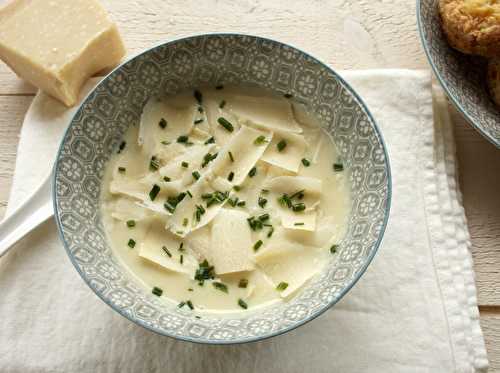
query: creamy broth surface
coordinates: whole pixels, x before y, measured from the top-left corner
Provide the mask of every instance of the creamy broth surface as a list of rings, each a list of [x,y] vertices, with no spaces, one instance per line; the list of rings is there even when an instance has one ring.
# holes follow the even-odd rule
[[[107,166],[102,189],[102,216],[108,239],[115,254],[141,283],[164,300],[197,312],[243,312],[275,302],[286,302],[295,296],[336,254],[338,244],[345,233],[350,203],[348,177],[330,137],[302,107],[289,98],[275,96],[261,90],[231,87],[217,87],[191,91],[163,99],[152,98],[145,106],[140,125],[131,127]]]

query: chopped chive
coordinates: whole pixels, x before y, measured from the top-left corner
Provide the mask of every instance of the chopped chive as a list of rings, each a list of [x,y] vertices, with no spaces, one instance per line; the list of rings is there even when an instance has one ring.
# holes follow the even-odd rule
[[[254,167],[249,171],[248,175],[249,177],[253,177],[255,176],[257,172],[257,168],[255,167]]]
[[[126,168],[124,167],[118,167],[118,171],[121,173],[125,173],[126,172]]]
[[[187,290],[191,292],[195,291],[194,290],[193,288],[188,288]]]
[[[172,181],[171,180],[171,178],[167,176],[164,176],[163,179],[163,181],[168,182]]]
[[[214,279],[215,277],[214,267],[209,264],[207,260],[202,261],[204,262],[199,263],[199,267],[196,271],[195,274],[194,279],[197,280],[199,285],[202,286],[205,280]]]
[[[283,96],[288,99],[292,98],[293,96],[293,95],[289,93],[285,93]]]
[[[199,105],[203,104],[202,103],[202,94],[199,90],[195,89],[197,90],[194,90],[194,96]]]
[[[254,245],[253,247],[254,251],[258,251],[261,246],[263,245],[263,241],[262,240],[258,240]]]
[[[182,308],[185,304],[186,306],[186,302],[185,301],[181,301],[178,305],[178,308]]]
[[[155,286],[152,290],[152,294],[153,294],[159,297],[163,294],[163,290],[160,288]]]
[[[224,100],[222,100],[219,105],[219,108],[222,109],[225,107],[226,103],[226,101]]]
[[[204,109],[203,111],[203,107],[199,106],[198,105],[198,109],[197,107],[199,113],[203,113]]]
[[[132,239],[129,239],[128,243],[127,244],[130,248],[134,248],[136,244],[136,241]]]
[[[228,200],[228,204],[233,207],[235,207],[237,203],[238,199],[239,198],[234,199],[230,198]]]
[[[170,142],[166,140],[164,140],[160,142],[162,143],[160,144],[165,145],[170,145]]]
[[[262,208],[264,208],[268,201],[266,201],[268,200],[262,197],[259,197],[258,201],[258,205]]]
[[[267,238],[271,238],[272,234],[273,236],[274,231],[274,227],[271,226],[269,232],[267,234]]]
[[[335,244],[330,247],[330,252],[333,254],[335,254],[337,251],[339,247],[339,245]]]
[[[172,254],[171,253],[166,246],[162,246],[162,250],[166,253],[168,257],[172,257]]]
[[[231,132],[235,131],[233,126],[229,121],[222,117],[219,117],[218,119],[218,123],[228,131]]]
[[[342,163],[334,163],[333,166],[334,171],[336,172],[340,172],[344,170],[344,167]]]
[[[267,141],[265,136],[263,135],[261,135],[256,138],[255,139],[253,143],[255,144],[253,145],[262,145],[266,143]]]
[[[281,152],[286,148],[287,144],[287,143],[283,138],[282,140],[278,142],[276,146],[277,146],[278,151]]]
[[[204,144],[206,145],[210,144],[215,143],[215,141],[214,137],[211,137],[205,141]]]
[[[181,230],[177,230],[176,233],[176,234],[181,235],[185,232]]]
[[[310,161],[305,158],[304,157],[301,161],[302,163],[305,167],[309,167],[310,165]]]
[[[216,289],[221,291],[225,293],[228,293],[228,289],[227,285],[224,284],[220,282],[213,282],[212,284],[215,288]]]
[[[176,141],[178,142],[176,143],[187,143],[189,141],[189,137],[186,135],[182,135],[178,137]]]
[[[242,189],[241,186],[235,185],[234,184],[233,189],[238,192],[239,191]]]
[[[198,180],[201,176],[199,172],[198,171],[194,171],[193,173],[192,171],[192,175],[195,180]]]
[[[285,193],[280,197],[278,198],[278,202],[284,207],[292,208],[292,202],[289,196]]]
[[[293,226],[304,226],[304,222],[297,222],[293,224],[295,225]]]
[[[266,194],[269,193],[269,190],[265,189],[263,189],[261,190],[262,194]]]
[[[178,251],[183,252],[185,251],[184,247],[183,249],[184,243],[185,242],[181,242],[179,246]]]
[[[152,202],[153,201],[154,201],[160,191],[160,187],[158,185],[154,184],[150,192],[149,191],[149,196]]]
[[[163,118],[161,118],[159,122],[159,126],[163,129],[165,129],[167,126],[167,121]]]
[[[193,198],[193,196],[189,190],[186,190],[186,194],[191,198]]]
[[[205,200],[210,199],[213,197],[213,193],[203,193],[201,196],[201,198]]]
[[[169,212],[172,214],[173,214],[175,210],[175,206],[174,208],[170,203],[166,202],[164,204],[164,208]]]
[[[189,219],[185,218],[184,217],[182,225],[185,226],[189,225],[188,224],[188,220]]]
[[[201,319],[201,316],[197,315],[195,315],[196,320],[197,319]]]
[[[214,88],[217,90],[222,90],[224,87],[222,84],[220,85],[218,85]]]
[[[299,203],[294,205],[293,204],[292,210],[295,212],[300,212],[305,210],[306,208],[305,204],[303,203]]]
[[[133,226],[134,228],[136,224],[135,220],[128,220],[126,223],[127,227],[132,228]]]
[[[241,308],[245,309],[249,308],[248,307],[247,303],[240,298],[239,300],[238,298],[238,304]]]
[[[206,153],[204,157],[201,166],[203,168],[207,166],[209,162],[210,163],[213,160],[218,156],[218,153],[216,153],[212,155],[211,153]]]
[[[180,258],[179,260],[181,265],[183,264],[183,257],[184,259],[183,254],[182,255],[181,253]]]
[[[229,180],[227,181],[232,181],[234,178],[234,173],[232,170],[229,174],[227,179]]]
[[[187,305],[192,311],[194,308],[193,304],[191,300],[189,300],[187,301],[186,302]]]
[[[118,153],[122,153],[120,152],[124,150],[126,146],[126,142],[124,141],[122,141],[119,146],[119,147]]]
[[[238,207],[244,207],[246,204],[246,202],[244,201],[239,201],[237,204]]]
[[[263,222],[269,220],[270,216],[268,213],[267,213],[260,215],[258,218],[259,220]]]
[[[189,163],[184,161],[181,163],[181,166],[184,168],[188,168],[189,167]]]
[[[150,170],[155,171],[159,169],[160,165],[160,163],[156,156],[152,156],[151,160],[150,161]]]
[[[284,282],[280,282],[276,287],[276,290],[280,291],[284,291],[288,286],[288,283]]]
[[[231,161],[232,162],[234,162],[234,158],[232,152],[230,151],[229,150],[228,154]]]
[[[194,125],[196,125],[201,123],[205,120],[201,118],[201,119],[194,120]]]
[[[247,288],[248,284],[248,280],[244,278],[242,280],[241,278],[238,284],[238,287],[241,288]]]

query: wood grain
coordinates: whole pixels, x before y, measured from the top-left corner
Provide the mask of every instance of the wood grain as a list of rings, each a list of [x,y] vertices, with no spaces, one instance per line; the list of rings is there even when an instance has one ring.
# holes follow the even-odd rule
[[[150,46],[175,38],[205,32],[239,32],[271,37],[306,50],[333,67],[339,69],[384,68],[406,68],[429,69],[420,45],[415,20],[415,0],[386,0],[382,1],[364,0],[290,0],[286,3],[261,0],[232,1],[228,0],[211,1],[187,0],[180,6],[177,0],[152,1],[148,0],[101,0],[117,22],[131,56]],[[454,111],[455,130],[461,186],[472,242],[482,326],[491,364],[490,372],[500,372],[500,151],[485,140]],[[19,80],[9,68],[0,62],[0,160],[0,218],[4,213],[10,188],[19,134],[23,117],[35,91],[34,87]]]

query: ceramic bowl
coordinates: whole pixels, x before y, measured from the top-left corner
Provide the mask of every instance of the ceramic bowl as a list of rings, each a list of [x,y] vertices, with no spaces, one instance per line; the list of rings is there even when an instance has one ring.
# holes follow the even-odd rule
[[[486,81],[487,61],[481,57],[465,55],[450,47],[442,30],[438,6],[439,0],[417,0],[417,17],[419,30],[422,43],[429,62],[438,80],[452,102],[468,121],[473,126],[486,138],[496,146],[500,148],[500,110],[489,97]]]
[[[57,157],[54,176],[54,202],[56,219],[62,242],[73,264],[85,282],[99,297],[116,311],[133,322],[160,334],[194,342],[227,344],[259,340],[286,332],[309,321],[328,309],[344,296],[364,272],[374,256],[381,241],[388,218],[391,193],[390,172],[388,158],[381,135],[367,108],[353,90],[331,69],[306,53],[276,41],[253,36],[230,34],[211,34],[180,39],[151,48],[121,65],[100,82],[79,107],[64,136]],[[198,320],[193,312],[173,306],[152,294],[132,277],[129,272],[115,257],[106,237],[102,222],[99,203],[103,173],[111,154],[116,151],[127,128],[138,123],[144,105],[150,96],[171,95],[188,88],[217,84],[248,85],[258,86],[283,94],[291,94],[317,115],[325,129],[330,132],[346,165],[351,187],[352,204],[347,233],[340,245],[340,249],[323,272],[316,277],[291,301],[255,311],[240,312],[230,316],[207,315]]]

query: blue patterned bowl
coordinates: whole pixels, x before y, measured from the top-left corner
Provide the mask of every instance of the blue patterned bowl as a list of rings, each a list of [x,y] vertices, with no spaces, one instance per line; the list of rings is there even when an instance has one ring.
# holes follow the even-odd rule
[[[314,318],[335,304],[359,279],[374,256],[381,241],[388,219],[391,191],[389,162],[381,135],[371,115],[359,97],[335,72],[314,58],[294,48],[272,40],[251,36],[228,34],[213,34],[185,38],[154,47],[124,63],[108,75],[86,98],[76,113],[61,143],[55,167],[54,192],[55,215],[62,242],[74,266],[88,285],[101,299],[126,318],[157,333],[194,342],[227,344],[259,340],[286,332]],[[99,198],[104,168],[111,154],[115,152],[127,127],[138,123],[142,109],[149,97],[163,94],[170,95],[182,90],[207,84],[240,84],[261,86],[280,94],[291,93],[317,115],[325,129],[331,133],[348,169],[352,191],[352,208],[347,233],[330,265],[290,302],[254,311],[243,312],[230,317],[208,316],[198,319],[190,312],[167,304],[137,283],[115,257],[106,239],[99,208]]]
[[[471,124],[486,138],[496,146],[500,148],[500,111],[489,97],[486,81],[487,61],[480,57],[465,55],[451,48],[441,27],[440,17],[438,7],[439,0],[417,0],[417,17],[421,40],[429,62],[437,78],[450,99],[456,107]]]

